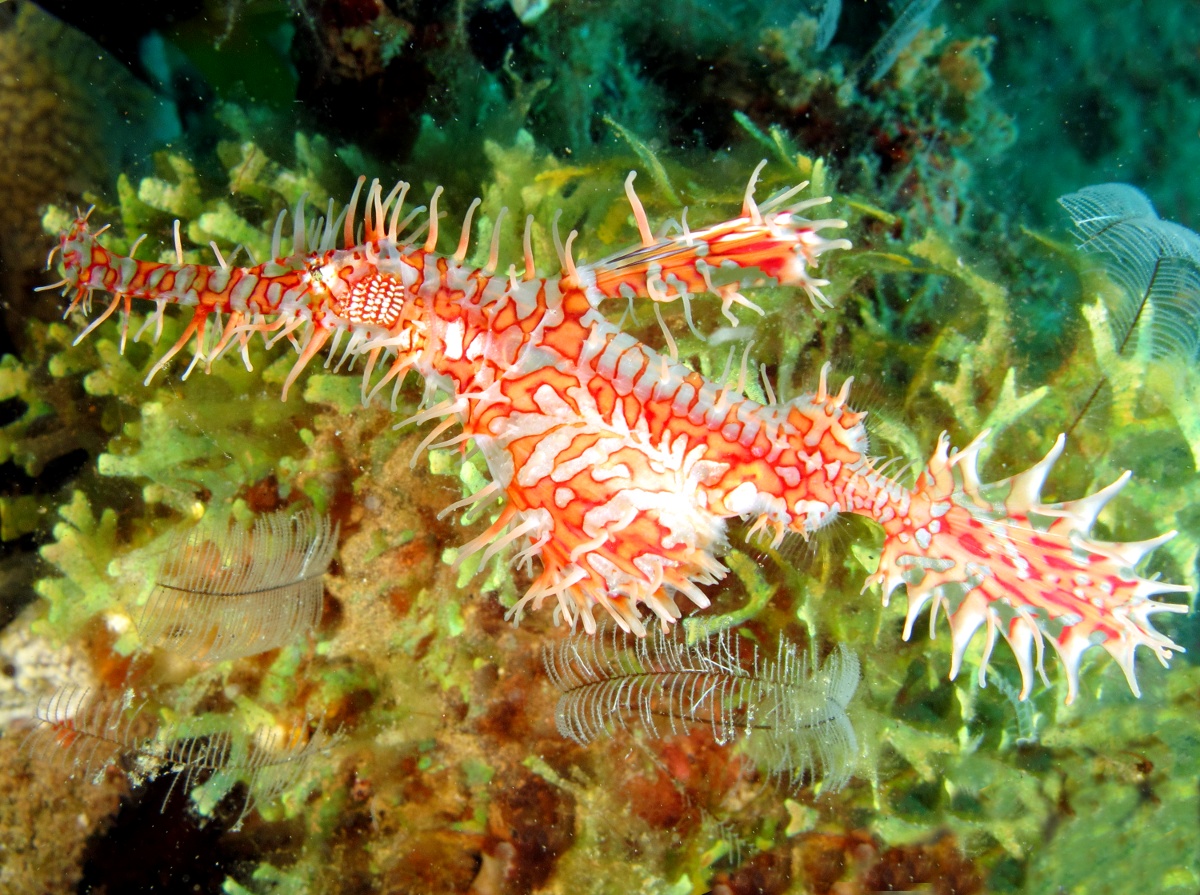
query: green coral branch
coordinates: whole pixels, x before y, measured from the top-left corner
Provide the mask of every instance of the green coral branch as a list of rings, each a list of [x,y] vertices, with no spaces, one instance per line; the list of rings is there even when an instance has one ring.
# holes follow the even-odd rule
[[[777,589],[766,580],[758,563],[739,550],[731,549],[724,559],[726,563],[742,583],[746,590],[748,598],[745,604],[737,610],[717,616],[689,617],[682,622],[686,635],[686,642],[690,647],[705,641],[722,631],[737,627],[754,618],[768,605]]]
[[[988,415],[978,426],[978,431],[989,431],[993,434],[988,444],[994,444],[997,436],[1031,410],[1049,393],[1049,387],[1044,385],[1022,395],[1016,394],[1016,370],[1010,366],[1006,371],[999,395]],[[986,457],[988,451],[986,447],[982,456]]]
[[[61,521],[53,527],[54,542],[44,545],[40,551],[41,556],[61,573],[58,577],[42,578],[35,587],[47,604],[46,614],[36,625],[46,633],[63,639],[78,633],[89,620],[117,605],[114,583],[107,570],[120,545],[116,512],[109,507],[96,516],[88,497],[81,491],[73,491],[70,502],[57,510]]]
[[[649,171],[654,182],[667,200],[673,205],[681,204],[677,193],[665,168],[657,156],[646,143],[630,130],[610,117],[605,115],[602,120],[620,137],[626,141]]]

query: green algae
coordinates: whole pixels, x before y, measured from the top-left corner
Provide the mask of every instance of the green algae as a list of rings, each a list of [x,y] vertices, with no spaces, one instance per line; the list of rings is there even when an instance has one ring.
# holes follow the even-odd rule
[[[62,573],[60,577],[42,579],[36,587],[47,604],[44,624],[62,638],[78,633],[87,621],[116,603],[107,569],[118,548],[117,513],[111,508],[104,508],[98,515],[82,492],[75,490],[70,503],[58,508],[60,520],[54,527],[55,542],[42,548],[42,556]]]

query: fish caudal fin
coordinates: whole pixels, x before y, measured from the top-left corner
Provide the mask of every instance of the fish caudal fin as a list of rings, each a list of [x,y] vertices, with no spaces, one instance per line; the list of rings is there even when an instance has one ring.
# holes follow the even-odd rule
[[[1135,696],[1140,694],[1135,675],[1135,650],[1146,645],[1165,666],[1171,653],[1183,648],[1151,626],[1151,614],[1188,612],[1188,605],[1151,600],[1156,594],[1189,592],[1188,587],[1140,577],[1134,568],[1145,555],[1174,536],[1172,532],[1141,542],[1106,542],[1093,539],[1089,532],[1099,512],[1128,480],[1128,472],[1103,490],[1070,502],[1043,504],[1039,494],[1049,471],[1061,453],[1065,439],[1061,435],[1045,458],[1024,472],[999,482],[981,483],[975,466],[987,436],[986,431],[964,450],[951,450],[946,435],[912,490],[903,495],[908,506],[884,522],[886,537],[878,569],[866,584],[881,586],[885,603],[899,584],[907,586],[908,608],[904,636],[908,640],[917,616],[930,603],[932,635],[939,609],[945,612],[953,637],[952,679],[957,673],[970,640],[983,627],[986,639],[978,676],[981,687],[997,633],[1006,638],[1015,653],[1022,676],[1021,698],[1029,695],[1035,667],[1045,680],[1042,663],[1047,642],[1058,654],[1067,673],[1069,704],[1077,694],[1080,659],[1089,646],[1101,645],[1120,665]]]

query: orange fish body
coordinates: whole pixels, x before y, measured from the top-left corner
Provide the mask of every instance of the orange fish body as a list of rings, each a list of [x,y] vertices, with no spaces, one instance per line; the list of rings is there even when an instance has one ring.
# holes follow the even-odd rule
[[[427,240],[401,239],[398,217],[407,184],[384,197],[377,181],[367,191],[363,239],[356,240],[354,219],[361,181],[345,215],[340,249],[332,212],[309,236],[298,206],[291,255],[283,255],[277,226],[273,261],[250,268],[150,263],[116,256],[101,247],[83,217],[61,240],[65,287],[86,310],[97,290],[113,295],[107,310],[82,333],[138,298],[195,308],[186,331],[149,372],[151,376],[190,342],[195,346],[190,370],[256,334],[295,342],[300,355],[283,389],[324,348],[366,358],[364,397],[414,369],[426,383],[427,407],[410,421],[443,418],[422,445],[429,445],[455,424],[482,451],[493,481],[459,506],[503,493],[507,501],[497,521],[459,554],[494,553],[516,542],[524,559],[540,559],[541,572],[514,612],[552,597],[566,619],[594,630],[596,609],[607,611],[624,628],[643,634],[642,605],[667,625],[681,616],[677,595],[705,607],[703,586],[722,578],[726,520],[740,517],[777,542],[789,531],[811,534],[841,513],[864,515],[882,526],[886,536],[878,570],[867,579],[887,596],[903,583],[910,603],[905,636],[925,604],[945,612],[953,632],[953,674],[975,632],[985,629],[985,661],[999,632],[1017,653],[1026,695],[1048,640],[1068,672],[1068,700],[1075,695],[1080,654],[1100,644],[1119,661],[1134,689],[1133,657],[1137,645],[1149,646],[1163,662],[1178,646],[1150,625],[1150,614],[1187,610],[1149,597],[1186,588],[1139,577],[1133,569],[1142,555],[1170,536],[1135,544],[1094,542],[1088,533],[1096,514],[1121,484],[1069,504],[1042,505],[1039,489],[1062,444],[1033,469],[1002,482],[981,484],[974,466],[984,435],[963,451],[951,451],[945,436],[913,488],[883,474],[869,458],[863,414],[849,408],[849,381],[834,395],[823,369],[817,390],[784,403],[761,404],[744,396],[745,362],[737,386],[713,382],[622,332],[601,313],[605,301],[638,298],[687,304],[693,294],[716,293],[725,305],[753,306],[739,290],[765,282],[802,287],[815,304],[824,299],[810,269],[824,251],[849,247],[820,233],[844,222],[801,217],[813,200],[786,207],[794,189],[758,207],[750,182],[741,216],[709,228],[656,239],[632,188],[632,174],[626,185],[642,245],[588,266],[573,263],[570,234],[560,253],[561,276],[536,278],[527,237],[524,275],[496,273],[496,242],[484,269],[465,265],[470,212],[454,255],[437,254],[436,195],[431,202]],[[389,366],[373,387],[372,377],[381,360]]]

